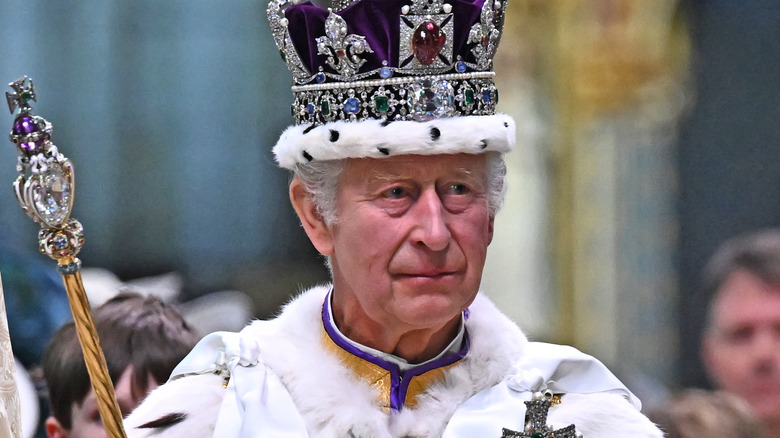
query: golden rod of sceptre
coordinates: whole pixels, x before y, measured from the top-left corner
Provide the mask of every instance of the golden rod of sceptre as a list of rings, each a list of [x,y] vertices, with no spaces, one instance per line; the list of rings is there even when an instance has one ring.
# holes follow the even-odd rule
[[[11,141],[16,144],[19,152],[17,170],[20,174],[13,184],[16,196],[22,209],[33,221],[41,226],[38,237],[40,251],[58,262],[58,269],[64,281],[79,340],[104,427],[110,438],[125,438],[121,413],[117,401],[81,278],[80,269],[81,261],[76,257],[84,241],[83,228],[77,220],[70,218],[74,194],[74,173],[72,164],[51,141],[52,125],[43,118],[32,114],[31,101],[37,101],[32,80],[25,77],[8,84],[15,92],[5,92],[11,114],[16,114],[10,136]]]

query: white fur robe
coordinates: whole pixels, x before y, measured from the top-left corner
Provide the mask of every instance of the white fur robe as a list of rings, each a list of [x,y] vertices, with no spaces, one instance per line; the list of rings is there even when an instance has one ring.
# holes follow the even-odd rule
[[[524,423],[525,405],[534,392],[547,390],[564,394],[562,403],[550,409],[548,423],[557,428],[573,424],[585,438],[661,438],[663,434],[638,411],[639,402],[600,362],[570,347],[528,342],[517,326],[496,309],[487,298],[479,295],[472,305],[466,327],[471,343],[468,356],[446,371],[446,379],[433,385],[421,395],[415,408],[388,415],[378,406],[373,388],[358,379],[322,346],[321,307],[329,287],[319,287],[306,292],[286,306],[280,316],[270,321],[256,321],[238,333],[218,333],[207,336],[176,369],[171,380],[151,393],[124,423],[129,437],[362,437],[380,438],[403,437],[501,437],[502,427],[521,432]],[[230,384],[222,388],[228,374]]]

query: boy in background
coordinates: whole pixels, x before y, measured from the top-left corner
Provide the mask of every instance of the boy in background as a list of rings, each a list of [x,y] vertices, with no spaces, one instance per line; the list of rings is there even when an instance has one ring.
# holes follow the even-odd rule
[[[118,403],[123,415],[129,414],[151,390],[167,380],[172,370],[194,346],[200,336],[184,319],[178,311],[158,298],[131,293],[121,293],[96,309],[93,317],[106,360],[109,374],[114,385]],[[106,436],[100,417],[95,394],[91,387],[88,374],[73,322],[68,322],[55,333],[43,356],[44,375],[48,388],[50,404],[50,415],[45,422],[45,430],[48,438],[94,438]]]

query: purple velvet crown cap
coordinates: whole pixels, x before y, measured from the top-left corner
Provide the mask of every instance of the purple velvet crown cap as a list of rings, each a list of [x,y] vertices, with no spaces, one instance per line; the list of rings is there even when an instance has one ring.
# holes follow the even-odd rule
[[[399,58],[400,37],[399,32],[403,6],[412,4],[410,0],[361,0],[336,13],[346,21],[348,33],[363,36],[374,52],[361,55],[365,62],[360,68],[358,73],[373,71],[385,66],[390,67],[402,67],[403,60]],[[292,42],[304,66],[312,76],[322,69],[323,72],[334,73],[333,69],[325,62],[325,57],[318,53],[316,38],[325,34],[325,24],[329,11],[307,1],[287,7],[284,11]],[[481,9],[486,0],[451,0],[446,2],[452,6],[453,34],[453,58],[462,60],[472,64],[478,62],[471,50],[476,43],[468,43],[469,33],[473,25],[480,22]],[[499,28],[503,28],[503,16],[497,18],[501,21]]]

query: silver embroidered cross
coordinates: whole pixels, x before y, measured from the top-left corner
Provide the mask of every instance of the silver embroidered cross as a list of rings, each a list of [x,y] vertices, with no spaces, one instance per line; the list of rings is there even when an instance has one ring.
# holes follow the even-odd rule
[[[577,433],[573,424],[563,428],[555,430],[547,424],[547,418],[549,410],[553,403],[554,396],[549,393],[544,394],[538,394],[530,401],[525,401],[526,407],[525,425],[523,432],[517,432],[503,427],[501,438],[582,438],[582,434]]]

